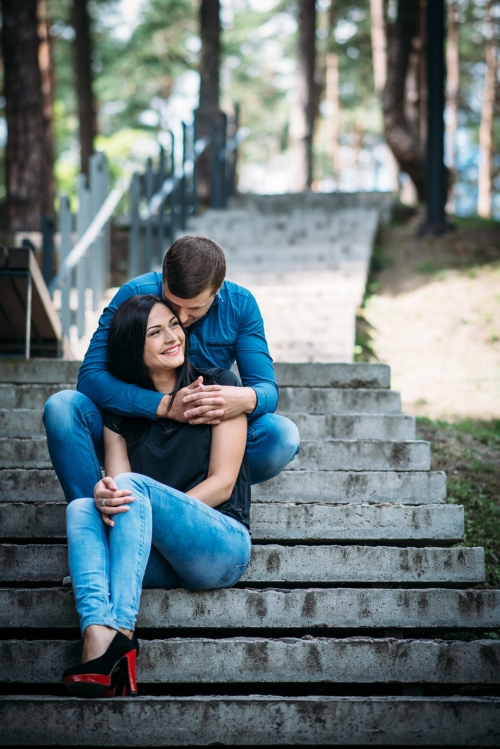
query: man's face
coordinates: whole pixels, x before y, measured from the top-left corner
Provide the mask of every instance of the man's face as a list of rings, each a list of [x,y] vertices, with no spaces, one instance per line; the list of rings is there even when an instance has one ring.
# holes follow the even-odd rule
[[[213,292],[208,288],[197,296],[191,299],[183,299],[172,294],[169,290],[165,280],[163,283],[163,297],[175,311],[184,327],[188,327],[206,314],[212,303],[217,292]]]

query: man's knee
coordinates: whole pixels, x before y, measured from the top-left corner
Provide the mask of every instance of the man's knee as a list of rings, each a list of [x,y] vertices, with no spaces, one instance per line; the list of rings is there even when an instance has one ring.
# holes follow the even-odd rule
[[[300,436],[296,424],[289,419],[283,416],[275,414],[271,414],[266,417],[265,429],[272,444],[278,448],[280,452],[290,456],[289,461],[300,451]]]
[[[62,390],[50,396],[45,405],[43,418],[45,426],[49,427],[53,424],[59,425],[64,424],[65,421],[70,420],[79,409],[85,396],[74,390]]]

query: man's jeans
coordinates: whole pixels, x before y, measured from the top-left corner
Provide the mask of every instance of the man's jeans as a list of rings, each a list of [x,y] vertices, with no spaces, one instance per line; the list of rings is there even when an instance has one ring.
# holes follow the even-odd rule
[[[75,499],[67,506],[67,531],[70,574],[82,633],[91,624],[134,630],[143,586],[169,589],[177,587],[195,590],[232,587],[242,576],[250,560],[251,544],[250,535],[243,525],[192,497],[139,474],[125,473],[114,478],[118,488],[131,490],[135,500],[126,512],[112,516],[116,526],[108,527],[104,523],[92,497]]]
[[[101,467],[104,463],[103,424],[101,411],[88,397],[76,391],[68,390],[58,392],[49,398],[45,406],[44,421],[51,460],[68,502],[78,498],[92,497],[95,485],[101,478]],[[247,455],[249,464],[251,483],[256,484],[269,480],[280,473],[300,450],[300,439],[296,425],[285,417],[274,414],[266,414],[253,419],[249,418],[247,442]]]

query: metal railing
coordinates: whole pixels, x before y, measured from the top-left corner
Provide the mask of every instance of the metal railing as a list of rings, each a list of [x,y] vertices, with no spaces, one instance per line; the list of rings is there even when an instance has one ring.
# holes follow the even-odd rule
[[[109,171],[104,153],[94,153],[89,160],[89,179],[80,174],[78,181],[78,212],[73,217],[68,196],[61,195],[58,220],[59,230],[59,267],[54,276],[54,232],[48,218],[42,221],[43,248],[42,253],[42,271],[51,295],[60,294],[60,312],[63,335],[69,338],[71,325],[76,325],[78,339],[86,334],[87,295],[90,291],[93,311],[98,309],[110,279],[110,221],[124,193],[129,189],[129,238],[128,277],[132,278],[161,264],[166,246],[175,240],[176,232],[185,230],[188,217],[197,213],[198,159],[208,150],[212,208],[225,208],[228,197],[234,193],[238,146],[247,135],[248,130],[238,127],[238,109],[230,120],[225,114],[212,124],[212,139],[196,138],[196,117],[191,127],[182,122],[182,136],[180,146],[171,131],[169,149],[160,146],[156,169],[149,157],[144,173],[134,173],[130,181],[120,181],[108,195]]]

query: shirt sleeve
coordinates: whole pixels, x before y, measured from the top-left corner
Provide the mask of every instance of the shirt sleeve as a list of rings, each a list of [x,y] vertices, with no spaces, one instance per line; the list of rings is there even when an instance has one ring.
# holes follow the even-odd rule
[[[278,389],[271,357],[265,335],[263,320],[255,298],[249,292],[242,305],[238,334],[235,345],[235,357],[243,386],[253,388],[257,397],[257,406],[250,416],[257,416],[267,413],[272,413],[276,410],[278,402]]]
[[[124,383],[109,372],[107,358],[107,343],[110,324],[114,314],[120,305],[131,296],[150,293],[158,295],[158,284],[153,273],[141,278],[144,283],[138,284],[137,279],[129,282],[120,289],[102,313],[97,330],[94,334],[79,372],[77,390],[94,402],[101,410],[125,416],[145,417],[153,420],[156,419],[156,412],[164,394],[140,388],[135,385]]]

